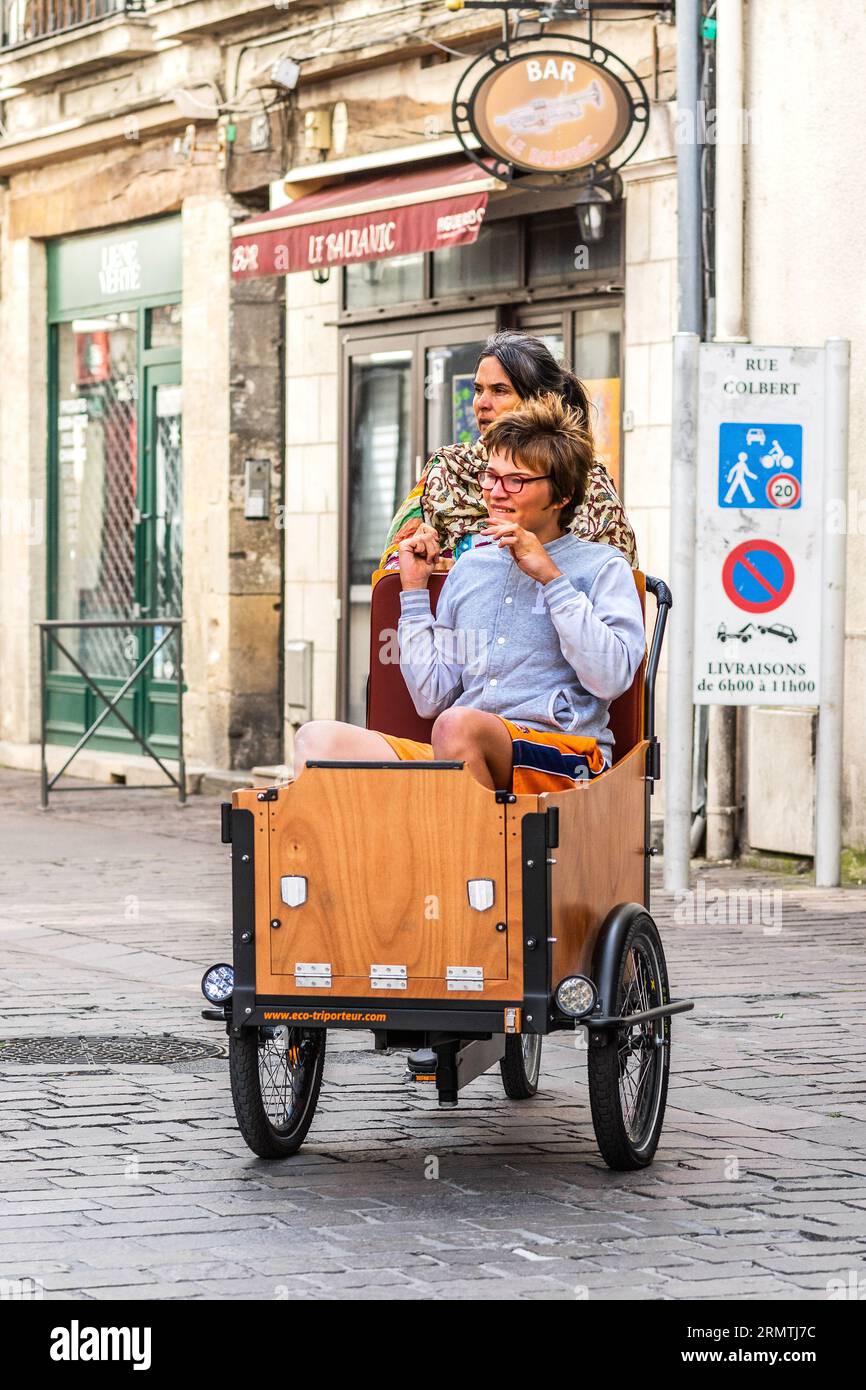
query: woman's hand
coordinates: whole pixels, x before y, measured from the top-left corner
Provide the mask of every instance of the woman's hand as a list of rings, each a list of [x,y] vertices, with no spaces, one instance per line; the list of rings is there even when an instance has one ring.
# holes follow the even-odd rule
[[[398,550],[398,556],[402,590],[423,589],[427,587],[430,575],[433,571],[440,554],[440,547],[438,537],[434,528],[423,522],[412,535],[400,543]]]
[[[545,585],[562,573],[550,558],[536,535],[513,522],[491,520],[481,534],[497,540],[500,547],[510,547],[515,562],[525,574]]]

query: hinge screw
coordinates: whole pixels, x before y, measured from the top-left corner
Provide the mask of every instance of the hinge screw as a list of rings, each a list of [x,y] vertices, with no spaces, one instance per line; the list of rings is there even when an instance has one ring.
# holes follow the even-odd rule
[[[526,866],[530,868],[534,867],[535,860],[531,859],[526,860]]]
[[[241,861],[245,863],[250,862],[250,856],[247,852],[241,855]]]
[[[245,943],[249,943],[251,939],[251,935],[248,931],[241,934],[241,941]]]
[[[277,929],[281,927],[281,923],[280,919],[272,919],[270,924],[272,929]]]
[[[497,922],[495,930],[500,933],[506,931],[507,927],[505,922]]]

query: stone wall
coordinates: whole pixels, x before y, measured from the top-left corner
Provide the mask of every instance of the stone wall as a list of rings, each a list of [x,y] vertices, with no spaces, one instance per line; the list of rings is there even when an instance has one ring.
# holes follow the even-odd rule
[[[5,200],[0,196],[0,418],[0,742],[26,743],[40,739],[39,690],[39,642],[34,623],[45,616],[46,539],[46,417],[45,368],[47,352],[46,258],[42,243],[9,239]]]
[[[309,274],[287,276],[287,336],[285,526],[285,600],[284,631],[286,641],[303,640],[313,642],[313,718],[334,718],[336,711],[338,605],[338,436],[340,412],[336,317],[339,277],[333,274],[327,284],[317,285]],[[287,758],[291,747],[291,725],[286,717]]]

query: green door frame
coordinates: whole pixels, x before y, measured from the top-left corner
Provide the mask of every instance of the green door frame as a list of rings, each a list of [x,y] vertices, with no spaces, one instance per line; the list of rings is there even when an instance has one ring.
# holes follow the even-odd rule
[[[181,384],[181,352],[179,347],[155,348],[147,347],[148,310],[183,301],[178,290],[140,298],[119,300],[55,312],[49,325],[48,427],[47,606],[49,618],[58,618],[58,565],[59,443],[56,425],[59,410],[58,335],[60,325],[76,319],[123,312],[136,314],[136,378],[139,394],[136,428],[137,459],[136,501],[139,511],[146,514],[155,485],[153,454],[149,455],[154,389],[159,384]],[[176,756],[178,719],[175,683],[155,680],[149,670],[123,702],[124,714],[161,754]],[[50,743],[73,745],[100,710],[95,697],[78,675],[49,670],[46,678],[47,730]],[[154,596],[145,594],[149,575],[155,574],[154,556],[146,558],[142,529],[155,530],[136,526],[134,579],[137,604],[152,606]],[[118,720],[110,718],[88,745],[95,750],[141,752]],[[105,676],[99,682],[110,695],[116,693],[123,680]],[[148,641],[147,633],[141,633],[139,642]]]

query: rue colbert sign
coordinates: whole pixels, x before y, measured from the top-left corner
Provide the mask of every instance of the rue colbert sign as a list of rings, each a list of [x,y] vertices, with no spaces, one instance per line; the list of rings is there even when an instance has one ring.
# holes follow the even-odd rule
[[[621,59],[597,44],[563,35],[548,35],[544,38],[504,43],[482,55],[464,74],[454,98],[454,124],[468,154],[477,160],[491,155],[497,160],[496,175],[508,179],[520,174],[564,176],[591,167],[597,180],[632,156],[646,133],[649,105],[641,80]]]

